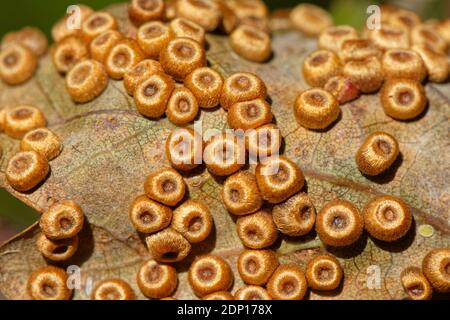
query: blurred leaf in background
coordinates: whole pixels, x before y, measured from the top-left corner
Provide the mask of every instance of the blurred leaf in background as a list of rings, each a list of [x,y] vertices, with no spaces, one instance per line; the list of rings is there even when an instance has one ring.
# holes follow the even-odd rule
[[[125,0],[56,0],[16,0],[14,1],[2,1],[2,8],[0,12],[0,38],[9,31],[16,30],[28,25],[38,27],[50,37],[50,31],[53,24],[64,15],[68,6],[81,2],[95,9],[101,9],[110,4],[124,2]],[[13,233],[19,231],[32,224],[38,217],[37,213],[10,195],[5,190],[0,190],[0,243]],[[328,9],[334,17],[336,24],[347,24],[357,27],[362,27],[367,16],[366,10],[369,5],[388,2],[389,1],[365,0],[317,0],[310,2]],[[391,0],[396,4],[415,11],[425,18],[445,18],[449,16],[450,0]],[[292,0],[265,0],[270,9],[293,7],[304,1]]]

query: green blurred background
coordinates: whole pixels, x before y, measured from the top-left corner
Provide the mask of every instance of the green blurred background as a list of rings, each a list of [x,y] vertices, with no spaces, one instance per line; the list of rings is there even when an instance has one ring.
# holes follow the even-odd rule
[[[2,7],[0,11],[0,37],[9,31],[18,29],[27,25],[39,27],[49,36],[52,24],[60,17],[64,15],[68,6],[77,3],[79,1],[61,0],[11,0],[2,2]],[[320,0],[311,2],[328,9],[334,17],[337,24],[348,24],[358,27],[362,26],[367,16],[366,9],[368,5],[389,2],[394,3],[415,11],[425,18],[447,18],[450,14],[450,0],[395,0],[391,1],[361,0]],[[3,190],[0,190],[0,243],[19,231],[32,224],[38,217],[36,212],[26,206]],[[291,7],[301,2],[297,0],[265,0],[271,9]],[[110,4],[124,2],[124,0],[78,0],[96,9],[101,9]]]

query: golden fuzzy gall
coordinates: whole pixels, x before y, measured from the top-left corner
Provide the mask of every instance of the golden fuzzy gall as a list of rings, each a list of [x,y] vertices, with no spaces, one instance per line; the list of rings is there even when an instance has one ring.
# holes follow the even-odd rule
[[[449,78],[450,70],[450,62],[446,54],[435,51],[432,47],[427,44],[423,44],[421,45],[413,45],[412,48],[414,50],[421,56],[425,64],[428,74],[428,79],[433,82],[445,82]]]
[[[260,286],[252,285],[244,285],[235,292],[235,300],[272,300],[271,296],[269,294],[266,289]]]
[[[258,62],[262,62],[267,61],[271,57],[272,53],[272,42],[270,36],[265,32],[260,30],[255,27],[247,25],[241,25],[232,32],[229,39],[230,45],[233,50],[240,56],[250,61]]]
[[[276,156],[278,157],[269,158],[258,164],[255,172],[258,186],[264,199],[270,203],[276,204],[284,201],[302,189],[304,182],[304,177],[302,171],[296,163],[289,159],[283,156]]]
[[[175,38],[168,43],[167,46],[162,49],[160,55],[159,60],[165,72],[178,81],[184,81],[187,75],[194,71],[195,69],[206,66],[206,55],[205,51],[199,43],[194,40],[187,38]]]
[[[389,49],[406,49],[410,47],[410,42],[409,33],[405,30],[401,28],[389,25],[384,24],[378,29],[370,30],[368,33],[368,37],[376,47],[383,51]]]
[[[390,242],[395,241],[403,237],[411,228],[413,218],[409,206],[402,199],[391,196],[379,196],[370,200],[365,206],[363,210],[365,228],[372,237],[384,241]]]
[[[367,136],[357,152],[355,157],[358,168],[363,174],[370,176],[376,176],[387,170],[394,162],[397,158],[399,154],[399,146],[397,141],[394,137],[387,133],[378,131]]]
[[[235,300],[234,296],[229,292],[227,291],[219,291],[207,295],[203,297],[203,300]]]
[[[4,108],[0,110],[0,133],[3,132],[4,132],[5,124],[6,110],[8,109]]]
[[[240,102],[248,101],[260,98],[265,100],[267,96],[267,89],[265,84],[259,77],[251,73],[244,72],[240,73],[236,73],[230,76],[225,80],[220,100],[221,105],[226,111],[234,104]]]
[[[355,28],[347,25],[341,25],[339,26],[333,26],[326,29],[321,33],[318,39],[318,44],[319,48],[332,51],[338,54],[342,47],[342,45],[345,41],[358,39],[359,37],[358,33]]]
[[[449,48],[449,45],[445,39],[441,37],[441,36],[434,26],[424,24],[420,24],[411,29],[411,41],[412,45],[427,45],[431,47],[434,51],[446,54]]]
[[[172,132],[166,140],[166,156],[173,168],[183,171],[188,171],[193,169],[202,163],[203,151],[203,141],[201,135],[192,129],[190,128],[180,128]]]
[[[307,280],[303,271],[298,266],[291,264],[286,265],[280,265],[276,270],[269,280],[267,286],[267,290],[270,296],[275,300],[302,300],[306,293],[308,285]]]
[[[279,231],[284,234],[295,237],[308,234],[314,227],[316,216],[316,212],[311,199],[306,193],[298,193],[290,198],[285,202],[273,207],[273,219]]]
[[[188,124],[196,119],[199,112],[199,106],[197,100],[192,92],[187,87],[181,86],[174,89],[170,98],[168,102],[166,111],[166,115],[170,122],[179,126]]]
[[[384,54],[382,58],[382,70],[386,79],[399,78],[404,78],[419,81],[419,82],[423,81],[427,73],[424,62],[419,54],[412,50],[406,49],[388,49]]]
[[[0,77],[3,82],[9,85],[19,85],[29,80],[34,74],[37,68],[38,61],[36,56],[31,49],[19,43],[12,43],[0,51]]]
[[[79,103],[86,103],[98,97],[107,87],[109,79],[104,66],[100,62],[93,60],[83,60],[75,65],[69,72],[65,81],[66,89],[74,102]]]
[[[427,103],[427,99],[425,90],[421,83],[415,80],[394,78],[384,84],[380,94],[380,97],[383,109],[386,114],[391,117],[398,120],[410,120],[415,118],[421,114],[425,110]]]
[[[1,43],[1,48],[3,49],[7,46],[13,43],[19,43],[28,48],[37,56],[41,56],[47,51],[48,45],[48,41],[44,33],[40,30],[36,28],[27,26],[18,31],[9,32],[3,36]]]
[[[327,245],[337,247],[347,246],[356,242],[360,237],[363,231],[364,225],[364,219],[357,207],[350,202],[345,200],[337,199],[326,204],[319,212],[316,219],[316,230],[321,241]]]
[[[219,25],[221,21],[222,15],[219,5],[216,1],[200,0],[178,0],[176,3],[176,12],[177,16],[189,20],[193,21],[202,27],[207,31],[212,31],[216,29]]]
[[[20,146],[21,151],[35,151],[43,156],[48,160],[52,160],[57,157],[60,153],[62,149],[61,141],[57,135],[50,130],[46,128],[39,128],[28,132],[21,141]]]
[[[58,72],[62,74],[66,74],[79,62],[87,58],[89,54],[88,48],[81,38],[74,36],[70,36],[57,43],[54,48],[52,52],[52,57],[53,63]]]
[[[110,50],[121,41],[123,40],[124,36],[120,31],[114,30],[108,30],[98,35],[89,45],[89,52],[92,59],[100,62],[105,64],[105,62]]]
[[[125,281],[121,279],[115,278],[106,279],[99,282],[95,287],[91,295],[91,300],[134,300],[135,296],[134,292],[130,285]]]
[[[174,206],[178,204],[183,198],[185,194],[186,190],[186,185],[182,176],[178,172],[171,168],[164,168],[150,174],[146,179],[144,187],[146,195],[151,199],[159,202],[165,205],[170,206]]]
[[[27,292],[33,300],[69,300],[72,296],[72,290],[67,287],[68,276],[64,269],[59,268],[52,266],[45,266],[47,267],[42,267],[32,272],[29,277],[27,283]]]
[[[17,191],[22,192],[26,192],[31,190],[37,186],[43,181],[44,181],[48,174],[50,169],[47,159],[34,151],[25,151],[23,152],[19,152],[10,159],[7,165],[5,175],[10,186]]]
[[[149,260],[142,265],[137,273],[136,277],[138,286],[141,291],[146,297],[154,299],[160,299],[168,297],[174,293],[178,283],[177,271],[174,267],[166,264],[161,264],[154,260]]]
[[[413,11],[402,9],[398,9],[390,13],[387,19],[387,24],[393,26],[400,28],[408,32],[410,32],[414,27],[418,25],[422,22],[420,17],[415,13]]]
[[[255,212],[260,209],[263,203],[263,200],[256,182],[256,178],[254,174],[246,171],[241,171],[227,178],[223,186],[222,193],[222,199],[225,206],[230,213],[237,215],[246,215]]]
[[[341,105],[356,99],[361,95],[358,88],[350,79],[340,76],[336,76],[329,79],[325,85],[324,90],[332,94],[337,100],[340,105]]]
[[[134,93],[134,101],[139,112],[143,115],[150,118],[159,118],[164,114],[167,108],[167,104],[173,91],[175,88],[175,83],[173,79],[164,73],[155,73],[139,84],[138,84]]]
[[[308,262],[306,269],[306,278],[307,278],[309,287],[314,290],[327,291],[334,290],[338,288],[342,281],[344,274],[341,266],[338,260],[333,256],[328,254],[324,254],[315,257]]]
[[[88,43],[90,42],[99,35],[108,30],[116,30],[118,27],[118,25],[115,17],[109,13],[105,12],[99,12],[101,11],[92,13],[82,24],[81,27],[81,34],[84,41]]]
[[[198,243],[204,241],[210,234],[212,230],[214,222],[210,211],[207,205],[200,201],[189,199],[173,211],[173,217],[171,227],[182,235],[191,243]]]
[[[149,59],[145,59],[140,62],[133,67],[124,74],[123,83],[126,90],[129,95],[133,96],[136,90],[137,86],[146,80],[151,76],[157,73],[164,73],[162,67],[159,62]]]
[[[51,30],[51,34],[53,39],[56,44],[67,37],[81,34],[81,29],[71,28],[72,24],[68,23],[68,20],[71,15],[67,14],[55,24],[53,26]],[[80,23],[82,24],[94,11],[93,9],[85,5],[78,4],[78,8],[80,9],[79,13]]]
[[[306,82],[311,86],[316,87],[323,87],[330,78],[339,75],[341,72],[341,64],[337,55],[333,52],[329,50],[317,50],[308,55],[305,59],[303,63],[302,71]]]
[[[79,233],[82,230],[85,220],[83,212],[80,206],[72,200],[63,200],[53,205],[46,211],[42,214],[39,223],[40,228],[47,238],[54,240],[68,239],[73,237]]]
[[[147,57],[151,59],[158,59],[160,54],[161,50],[167,45],[171,38],[169,27],[163,23],[159,21],[152,21],[142,25],[139,29],[137,33],[137,41],[140,47]]]
[[[157,232],[169,226],[172,219],[172,209],[159,203],[152,200],[143,195],[136,198],[131,205],[129,211],[129,216],[130,220],[137,231],[145,234],[149,234]]]
[[[154,259],[160,262],[172,263],[180,261],[186,258],[189,254],[191,250],[191,245],[188,240],[181,235],[181,234],[169,227],[159,232],[149,236],[146,239],[146,243],[150,253]]]
[[[243,244],[247,247],[253,249],[261,249],[269,247],[277,240],[278,234],[275,223],[273,221],[272,214],[265,210],[262,210],[249,215],[239,217],[236,223],[237,233]]]
[[[437,248],[432,250],[427,254],[423,260],[422,266],[422,270],[424,274],[436,292],[445,293],[450,292],[450,248]]]
[[[192,289],[197,296],[202,297],[215,292],[228,290],[231,286],[234,280],[233,273],[228,263],[221,257],[214,255],[206,255],[197,257],[191,265],[188,272],[188,280]]]
[[[282,143],[282,135],[280,129],[274,124],[268,124],[261,126],[256,129],[247,131],[246,134],[246,147],[248,151],[250,159],[256,160],[263,161],[269,157],[276,156],[280,154],[280,150]]]
[[[189,38],[196,41],[203,47],[205,44],[205,30],[200,26],[193,21],[182,18],[176,18],[169,23],[169,30],[170,38]]]
[[[162,20],[165,10],[165,2],[162,0],[132,0],[128,7],[128,15],[130,19],[136,26],[140,26],[145,23],[151,21],[158,20]]]
[[[78,235],[68,239],[54,240],[48,239],[43,233],[38,236],[36,243],[37,248],[40,253],[48,260],[58,262],[67,260],[73,256],[76,252],[78,248],[79,242]]]
[[[35,107],[26,105],[21,105],[13,108],[9,108],[5,110],[3,128],[6,134],[10,137],[16,139],[22,139],[29,131],[46,126],[46,120],[41,110]]]
[[[231,133],[224,133],[222,134],[217,134],[206,141],[203,159],[209,172],[218,176],[228,176],[240,170],[245,164],[246,160],[245,140]]]
[[[338,50],[338,55],[342,62],[346,62],[352,60],[361,60],[373,56],[377,58],[381,58],[383,52],[378,48],[368,39],[350,39],[343,42],[339,51]]]
[[[340,112],[339,104],[336,98],[328,91],[318,88],[312,88],[304,91],[298,96],[294,104],[294,111],[297,122],[305,128],[316,130],[325,129],[338,119]]]
[[[342,75],[347,78],[351,80],[359,89],[363,93],[372,93],[379,90],[382,85],[384,80],[384,76],[382,66],[380,61],[376,56],[371,56],[361,60],[351,60],[346,63],[345,64],[342,69]]]
[[[140,48],[136,40],[125,38],[119,42],[110,50],[105,62],[106,71],[111,78],[118,80],[122,79],[127,72],[140,62],[145,59],[145,55]]]
[[[223,85],[224,81],[220,73],[219,73],[213,69],[206,67],[201,68],[197,68],[185,78],[184,85],[193,92],[201,108],[208,109],[216,107],[219,103]]]
[[[240,102],[233,104],[228,111],[227,117],[229,126],[234,129],[240,129],[244,130],[255,129],[271,122],[273,118],[271,107],[268,102],[262,99],[256,99],[254,100]]]
[[[322,31],[329,27],[333,25],[333,19],[329,13],[321,8],[315,5],[311,4],[300,4],[293,9],[290,14],[290,19],[294,27],[309,36],[313,36],[314,37],[319,36]]]
[[[432,298],[433,290],[430,283],[424,275],[421,269],[416,267],[408,267],[401,272],[400,278],[402,286],[405,292],[410,300],[429,300]]]
[[[253,285],[260,285],[262,286],[266,284],[273,273],[279,265],[278,259],[276,255],[273,251],[269,250],[244,250],[239,256],[237,264],[239,275],[240,273],[241,278],[245,283]]]

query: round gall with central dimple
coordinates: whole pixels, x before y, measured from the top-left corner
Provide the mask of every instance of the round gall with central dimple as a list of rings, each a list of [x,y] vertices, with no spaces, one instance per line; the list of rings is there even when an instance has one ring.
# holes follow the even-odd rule
[[[263,203],[262,197],[258,188],[255,175],[249,172],[241,171],[227,178],[223,186],[222,193],[222,199],[227,210],[233,214],[238,215],[246,215],[255,212],[260,209]]]
[[[38,61],[36,56],[31,49],[19,43],[11,43],[3,48],[0,53],[0,77],[7,85],[18,85],[25,82],[31,78],[37,69]]]
[[[194,40],[187,38],[175,38],[168,43],[167,46],[162,49],[160,55],[159,60],[165,72],[178,81],[184,81],[187,75],[188,75],[196,69],[206,65],[206,55],[205,51],[199,43]]]
[[[243,244],[247,247],[253,249],[261,249],[269,247],[276,241],[278,234],[275,223],[273,221],[271,213],[265,210],[262,210],[249,215],[239,217],[236,223],[237,233]]]
[[[198,243],[205,240],[211,233],[214,223],[213,218],[208,207],[204,203],[197,200],[188,200],[174,210],[171,226],[172,228],[181,234],[191,243]]]
[[[154,259],[158,261],[163,262],[171,263],[180,261],[186,258],[191,250],[191,246],[189,242],[180,233],[169,227],[146,238],[146,243],[150,253]]]
[[[72,200],[63,200],[53,205],[46,211],[41,216],[39,224],[42,231],[46,236],[47,238],[55,240],[72,238],[80,232],[84,224],[84,215],[80,206]]]
[[[41,183],[48,175],[50,169],[47,159],[34,151],[22,151],[13,156],[9,161],[7,165],[5,175],[8,182],[12,188],[20,192],[26,192],[31,190]]]
[[[157,232],[165,228],[170,224],[172,217],[172,211],[170,208],[150,199],[145,196],[138,196],[133,202],[129,210],[129,218],[133,225],[138,231],[142,233],[149,234]]]
[[[237,264],[238,270],[241,277],[244,282],[248,284],[257,285],[265,285],[273,273],[279,265],[278,259],[276,255],[273,251],[269,250],[244,250],[239,256]]]
[[[276,269],[274,273],[269,280],[267,286],[267,290],[269,294],[273,299],[278,300],[302,300],[306,293],[308,285],[304,272],[297,266],[292,264],[286,265],[281,265]]]
[[[378,131],[368,135],[356,153],[355,160],[359,170],[364,174],[370,176],[376,176],[386,171],[395,161],[400,154],[398,142],[393,136],[384,132]]]
[[[91,296],[92,300],[135,300],[135,295],[133,290],[129,284],[123,280],[114,278],[112,279],[106,279],[97,284],[93,291]]]
[[[223,108],[227,110],[235,103],[247,101],[257,99],[259,98],[265,100],[267,96],[267,89],[265,83],[257,76],[251,73],[235,73],[229,77],[225,80],[221,96],[220,103]]]
[[[274,204],[282,202],[300,190],[304,184],[304,177],[302,171],[295,162],[283,156],[277,156],[279,157],[267,158],[261,163],[259,163],[256,167],[255,173],[258,186],[261,192],[262,197],[270,203],[274,203]]]
[[[154,260],[149,260],[142,265],[137,274],[137,284],[141,291],[146,297],[154,299],[160,299],[168,297],[173,294],[177,287],[178,281],[176,269],[172,266],[165,264],[161,264]]]
[[[340,285],[344,276],[342,268],[339,262],[335,257],[331,255],[326,254],[317,256],[309,261],[307,267],[306,272],[306,276],[308,281],[308,285],[315,290],[327,291],[334,290]]]
[[[27,291],[30,297],[35,300],[69,300],[72,296],[72,290],[67,287],[68,276],[64,269],[59,268],[52,266],[46,266],[33,271],[28,278],[27,287]]]

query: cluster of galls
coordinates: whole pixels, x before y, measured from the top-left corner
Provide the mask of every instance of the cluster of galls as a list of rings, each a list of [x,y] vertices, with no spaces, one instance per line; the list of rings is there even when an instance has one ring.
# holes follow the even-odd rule
[[[268,25],[266,8],[263,2],[257,0],[247,1],[235,1],[181,0],[169,3],[159,0],[146,1],[132,1],[129,5],[129,18],[138,29],[130,38],[118,31],[118,23],[113,16],[105,12],[93,12],[87,7],[82,6],[81,15],[82,26],[80,31],[68,30],[64,19],[53,28],[53,37],[57,44],[53,51],[54,65],[59,72],[66,75],[66,89],[76,103],[85,103],[99,96],[108,85],[108,76],[116,80],[122,80],[126,91],[134,98],[137,109],[143,115],[149,118],[157,119],[165,114],[171,122],[177,125],[184,125],[194,120],[197,116],[200,108],[208,109],[218,106],[224,79],[218,72],[206,66],[205,33],[220,29],[231,34],[230,43],[237,53],[250,60],[257,61],[267,60],[271,53],[271,41],[269,35],[260,29],[260,25]]]
[[[359,239],[364,229],[375,239],[390,242],[400,240],[411,227],[413,219],[408,205],[400,199],[389,196],[376,197],[367,203],[362,212],[350,202],[338,199],[327,203],[317,214],[310,196],[301,192],[305,178],[297,164],[284,156],[277,157],[282,139],[279,129],[272,122],[273,117],[264,82],[254,74],[238,73],[224,79],[220,73],[206,66],[205,33],[220,29],[230,35],[230,47],[246,60],[265,62],[272,54],[267,8],[261,0],[234,1],[180,0],[167,3],[161,0],[132,0],[129,5],[129,18],[138,29],[130,38],[118,31],[118,23],[112,15],[81,6],[81,30],[67,29],[67,17],[56,24],[51,33],[56,43],[52,51],[54,66],[65,77],[67,91],[76,103],[92,101],[104,91],[110,78],[123,81],[124,88],[134,99],[138,112],[149,118],[159,118],[165,114],[172,123],[181,126],[193,122],[201,108],[208,109],[220,105],[226,110],[230,128],[254,131],[246,136],[219,134],[206,141],[194,130],[186,128],[173,131],[166,141],[166,155],[173,168],[152,172],[145,181],[145,193],[134,200],[129,209],[129,218],[136,230],[143,235],[153,260],[146,261],[137,272],[136,282],[143,295],[155,299],[170,299],[178,284],[177,272],[172,263],[185,259],[190,253],[192,244],[200,243],[210,235],[214,222],[208,207],[202,202],[186,198],[187,187],[183,178],[176,170],[189,172],[204,161],[210,174],[227,177],[222,188],[222,199],[228,211],[237,216],[237,233],[246,249],[239,255],[237,269],[245,284],[232,295],[229,291],[234,279],[230,265],[222,258],[213,254],[197,257],[188,270],[188,280],[195,294],[204,299],[222,300],[303,299],[309,286],[312,290],[335,290],[341,284],[344,273],[338,260],[330,255],[319,255],[308,262],[305,272],[296,265],[280,265],[275,252],[269,250],[281,233],[293,237],[305,236],[314,229],[324,244],[335,247],[349,246]],[[358,97],[360,93],[371,93],[381,89],[382,105],[387,115],[399,120],[413,119],[422,113],[427,102],[421,82],[427,77],[432,81],[440,82],[448,79],[449,65],[445,55],[450,39],[448,22],[425,24],[410,11],[383,8],[383,26],[381,30],[366,31],[363,38],[350,26],[334,26],[329,14],[316,6],[302,4],[291,12],[292,24],[309,36],[319,36],[319,49],[308,56],[303,65],[304,78],[313,88],[301,93],[295,103],[295,115],[300,125],[313,130],[324,130],[339,118],[339,106]],[[23,192],[31,190],[48,175],[48,162],[61,152],[60,139],[45,127],[45,119],[38,109],[26,106],[0,111],[0,128],[13,138],[21,138],[21,152],[11,159],[6,172],[7,179],[13,188]],[[78,248],[78,235],[84,223],[84,216],[80,207],[72,201],[60,201],[43,214],[40,223],[42,231],[37,243],[38,249],[47,260],[58,262],[71,258]],[[47,41],[38,30],[26,28],[4,38],[0,55],[0,77],[6,84],[15,85],[27,81],[37,69],[37,58],[46,51]],[[448,249],[435,249],[424,258],[422,270],[410,267],[401,274],[401,281],[408,295],[414,299],[428,299],[433,291],[448,292],[450,288],[448,277],[450,253]],[[398,142],[385,132],[375,132],[366,138],[356,157],[358,166],[365,175],[378,175],[391,166],[399,154]],[[69,299],[73,293],[66,286],[67,276],[63,269],[49,266],[33,271],[28,282],[28,292],[33,299]],[[112,278],[96,283],[92,299],[134,300],[135,294],[130,285],[121,279]],[[259,161],[254,171],[241,171],[248,156]]]
[[[381,104],[385,113],[393,119],[405,121],[415,119],[424,112],[427,104],[426,94],[422,82],[427,79],[434,82],[443,82],[447,80],[450,72],[450,65],[447,54],[450,43],[448,21],[438,22],[424,22],[413,12],[390,6],[382,8],[382,24],[380,29],[366,30],[361,35],[351,26],[333,26],[331,17],[325,11],[310,5],[300,5],[291,13],[291,20],[298,29],[311,36],[317,36],[319,49],[313,52],[304,60],[302,71],[306,82],[313,87],[302,92],[295,101],[294,110],[298,122],[306,128],[316,130],[325,129],[338,119],[340,111],[339,105],[357,98],[360,93],[373,93],[380,90]],[[365,139],[356,156],[356,163],[363,174],[371,176],[379,175],[390,167],[399,154],[398,144],[393,136],[383,132],[375,132]]]
[[[85,220],[84,214],[80,206],[72,200],[63,200],[51,206],[42,215],[39,222],[41,232],[37,239],[37,249],[49,263],[66,261],[72,257],[77,251],[79,244],[79,239],[78,235],[84,226]],[[28,280],[27,287],[28,293],[30,297],[36,300],[69,300],[72,296],[72,290],[67,287],[67,274],[65,270],[54,266],[49,265],[38,269],[32,272]]]

